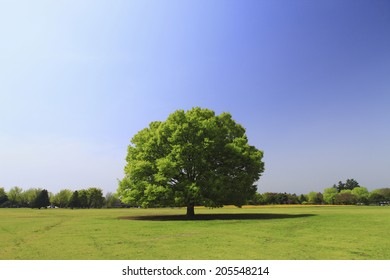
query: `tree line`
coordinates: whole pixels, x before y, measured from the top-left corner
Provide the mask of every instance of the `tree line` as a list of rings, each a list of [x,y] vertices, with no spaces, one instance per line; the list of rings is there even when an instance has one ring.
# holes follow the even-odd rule
[[[122,206],[121,202],[115,193],[110,192],[103,196],[103,191],[99,188],[91,187],[91,188],[72,191],[68,189],[64,189],[55,194],[49,192],[45,189],[37,188],[32,188],[24,190],[20,187],[15,186],[7,192],[2,188],[0,188],[0,208],[11,208],[9,207],[18,208],[22,207],[33,208],[46,208],[50,207],[55,208],[55,207],[62,208],[102,208],[104,207],[109,208]]]
[[[338,184],[334,184],[332,187],[326,188],[321,192],[311,192],[307,194],[295,195],[297,194],[267,192],[262,194],[256,193],[252,199],[248,201],[248,204],[255,205],[289,204],[307,204],[320,205],[324,204],[331,205],[390,205],[390,188],[384,188],[376,189],[370,192],[364,187],[360,186],[358,182],[354,179],[347,179],[346,182],[339,181]]]
[[[71,208],[90,208],[135,207],[143,207],[142,203],[123,204],[117,193],[108,192],[104,197],[102,190],[98,188],[91,188],[72,191],[68,189],[64,189],[55,194],[49,192],[45,189],[36,188],[32,188],[25,190],[19,187],[13,187],[7,192],[2,188],[0,188],[0,208],[19,207],[41,208],[48,207]],[[256,193],[251,199],[247,200],[246,204],[253,205],[281,205],[285,204],[336,205],[390,205],[390,188],[386,188],[376,189],[370,192],[364,187],[360,186],[356,180],[347,178],[346,182],[340,181],[332,186],[323,190],[323,192],[312,192],[305,194],[278,193],[274,192]],[[159,205],[152,205],[148,207],[162,207]]]

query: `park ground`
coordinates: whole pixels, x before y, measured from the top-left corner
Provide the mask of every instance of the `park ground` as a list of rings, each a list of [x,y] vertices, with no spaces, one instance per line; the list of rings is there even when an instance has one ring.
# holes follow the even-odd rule
[[[386,260],[390,259],[390,207],[362,206],[250,206],[241,208],[229,207],[214,209],[196,208],[197,219],[193,220],[185,220],[185,209],[77,209],[0,209],[0,238],[1,242],[0,259],[51,260],[90,260],[105,259],[110,260],[135,259],[163,260],[167,259],[192,260],[218,259],[321,260]]]

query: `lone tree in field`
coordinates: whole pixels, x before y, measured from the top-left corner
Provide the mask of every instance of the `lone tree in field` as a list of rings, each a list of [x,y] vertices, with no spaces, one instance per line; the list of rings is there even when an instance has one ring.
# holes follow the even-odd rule
[[[150,123],[149,127],[142,130],[134,136],[128,148],[127,161],[125,168],[125,177],[119,183],[118,193],[123,202],[146,207],[173,206],[187,206],[187,217],[194,217],[194,205],[202,205],[210,207],[221,207],[227,204],[242,205],[255,194],[257,188],[254,184],[259,178],[264,169],[264,163],[262,162],[263,152],[248,144],[248,140],[245,134],[245,129],[234,121],[229,113],[223,113],[217,117],[212,110],[196,108],[187,111],[179,110],[171,114],[165,122],[158,121]]]

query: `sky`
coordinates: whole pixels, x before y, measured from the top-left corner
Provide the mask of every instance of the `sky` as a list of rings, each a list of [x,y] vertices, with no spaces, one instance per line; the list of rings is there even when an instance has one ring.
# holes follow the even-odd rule
[[[265,170],[258,183],[259,192],[286,192],[299,194],[322,190],[352,177],[370,190],[390,186],[390,2],[386,0],[295,0],[223,0],[152,1],[102,0],[37,1],[0,0],[0,187],[45,188],[54,193],[66,188],[73,190],[99,186],[105,193],[117,191],[118,180],[123,178],[127,147],[135,134],[156,120],[163,121],[177,109],[187,110],[197,106],[214,110],[217,114],[230,111],[234,120],[246,128],[249,143],[264,151]]]

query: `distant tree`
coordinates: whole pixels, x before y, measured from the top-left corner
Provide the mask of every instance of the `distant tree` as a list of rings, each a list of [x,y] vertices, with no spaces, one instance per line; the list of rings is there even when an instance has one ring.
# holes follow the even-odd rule
[[[308,203],[311,204],[321,204],[325,201],[323,201],[323,196],[321,192],[311,192],[307,195],[308,197]]]
[[[0,197],[6,195],[5,189],[2,187],[0,187]]]
[[[8,193],[8,198],[13,206],[20,206],[20,205],[22,201],[22,192],[23,192],[22,188],[16,186],[12,188],[11,188]]]
[[[118,195],[116,193],[108,192],[105,197],[105,206],[106,208],[110,208],[115,207],[115,206],[120,204],[121,203],[119,197],[118,199]]]
[[[303,194],[300,195],[298,200],[300,204],[303,204],[307,202],[307,197]]]
[[[286,193],[278,193],[276,197],[277,197],[277,203],[280,204],[289,204],[289,195]]]
[[[288,200],[287,199],[287,204],[297,204],[301,203],[299,202],[299,198],[295,193],[293,194],[287,194]]]
[[[381,194],[377,193],[373,193],[371,194],[370,194],[369,198],[369,202],[373,204],[379,204],[384,201],[385,201],[384,197]]]
[[[390,201],[390,188],[382,188],[377,190],[376,191],[381,195],[382,195],[385,201]]]
[[[248,205],[261,205],[262,203],[262,195],[260,193],[256,192],[247,202]]]
[[[356,187],[350,192],[354,195],[355,195],[357,203],[368,204],[369,200],[369,194],[368,190],[364,187]]]
[[[378,204],[386,200],[384,196],[381,194],[379,190],[376,190],[372,191],[369,195],[369,203],[372,204]]]
[[[271,192],[267,192],[263,194],[263,198],[264,204],[269,205],[275,204],[279,204],[278,195],[277,193]]]
[[[254,205],[264,204],[268,205],[277,204],[298,204],[300,203],[299,198],[296,194],[284,193],[279,193],[267,192],[263,194],[260,194],[256,193],[254,197],[250,200],[250,204],[256,204]]]
[[[328,204],[335,204],[335,200],[338,193],[337,189],[333,187],[334,188],[325,188],[323,192],[323,198],[325,203]]]
[[[102,208],[104,204],[104,199],[102,190],[98,188],[89,188],[87,191],[89,195],[89,207],[92,208]]]
[[[345,183],[341,181],[339,181],[338,185],[334,185],[332,186],[338,190],[338,192],[339,192],[343,190],[352,190],[357,187],[360,187],[358,182],[354,179],[347,179]]]
[[[336,204],[347,205],[352,205],[357,203],[357,198],[353,193],[352,195],[352,191],[348,189],[349,190],[343,190],[338,193],[335,198],[335,202]]]
[[[72,210],[74,208],[78,208],[80,207],[80,203],[78,191],[76,191],[78,190],[74,191],[71,197],[69,202],[69,206]]]
[[[9,201],[8,198],[8,197],[4,189],[5,188],[0,188],[0,206],[7,201]]]
[[[36,198],[42,190],[43,189],[37,188],[31,188],[27,190],[22,192],[21,195],[21,205],[24,207],[32,207]]]
[[[42,209],[40,208],[45,208],[50,205],[49,195],[47,190],[45,189],[43,189],[37,196],[34,201],[32,207],[33,208],[37,208]]]
[[[68,189],[64,189],[62,190],[51,198],[51,203],[61,208],[64,208],[68,207],[70,200],[70,199],[72,195],[72,191]]]
[[[79,200],[79,207],[82,208],[90,208],[90,204],[89,195],[88,191],[84,189],[80,190],[79,190],[78,194]]]
[[[347,179],[345,185],[345,189],[353,190],[355,188],[360,187],[359,183],[354,179]]]
[[[194,108],[187,111],[179,110],[171,114],[165,122],[156,121],[151,123],[148,128],[143,129],[134,136],[128,148],[125,170],[125,177],[119,182],[118,193],[122,201],[126,203],[136,203],[145,207],[156,206],[185,206],[187,210],[187,216],[191,218],[195,215],[194,210],[195,205],[203,205],[211,207],[221,207],[226,204],[243,205],[256,193],[256,183],[264,169],[264,163],[262,162],[263,152],[248,144],[248,139],[245,133],[245,129],[234,121],[229,113],[223,113],[217,116],[213,110]]]

